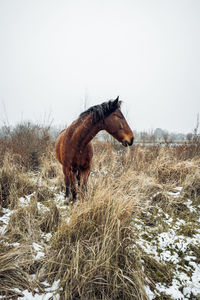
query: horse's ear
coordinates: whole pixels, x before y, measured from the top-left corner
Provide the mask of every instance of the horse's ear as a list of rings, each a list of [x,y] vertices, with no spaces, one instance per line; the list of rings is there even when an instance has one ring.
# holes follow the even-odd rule
[[[119,95],[114,101],[118,102],[119,100]]]
[[[113,102],[113,107],[118,107],[119,106],[118,102],[119,104],[119,95]]]

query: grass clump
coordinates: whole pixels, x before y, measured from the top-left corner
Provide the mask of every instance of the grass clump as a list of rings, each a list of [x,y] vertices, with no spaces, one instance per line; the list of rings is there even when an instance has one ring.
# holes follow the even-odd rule
[[[200,174],[199,165],[198,168],[195,172],[191,173],[193,174],[188,174],[184,183],[183,191],[184,197],[186,197],[190,199],[194,199],[196,202],[200,203]]]
[[[38,235],[38,211],[37,204],[33,199],[28,206],[20,207],[14,210],[14,211],[10,218],[7,228],[6,232],[9,237],[10,240],[14,242],[22,240],[34,240]]]
[[[1,251],[0,256],[0,296],[2,296],[2,299],[19,299],[19,297],[24,295],[19,291],[26,289],[30,291],[34,292],[35,289],[39,287],[35,281],[31,279],[28,273],[28,269],[32,259],[30,248],[26,244],[26,247],[24,246],[15,247],[15,248],[8,251]]]
[[[61,219],[60,213],[55,203],[51,202],[50,206],[49,204],[49,209],[41,215],[40,220],[40,227],[42,231],[47,233],[56,231]]]
[[[173,161],[168,160],[168,161],[163,162],[158,165],[156,177],[159,183],[163,183],[164,184],[168,183],[175,184],[181,184],[186,178],[188,174],[193,174],[197,169],[198,168],[196,164],[190,161],[178,161],[178,162],[171,160]]]
[[[170,284],[172,281],[172,269],[168,266],[170,265],[166,265],[159,262],[157,260],[150,256],[145,255],[143,256],[145,271],[148,277],[154,282],[164,282],[168,284]]]
[[[0,204],[3,208],[7,208],[9,207],[14,208],[14,207],[17,203],[19,197],[33,193],[35,187],[34,183],[30,181],[26,174],[25,174],[23,169],[21,166],[17,165],[13,162],[13,158],[14,157],[9,154],[5,158],[3,166],[0,170]]]
[[[137,253],[134,255],[129,251],[134,241],[133,232],[131,227],[132,215],[134,204],[133,200],[129,200],[121,201],[120,199],[109,197],[104,194],[103,197],[95,198],[89,200],[78,207],[73,208],[70,221],[62,223],[52,241],[49,258],[46,267],[51,282],[60,279],[60,286],[63,290],[61,295],[61,299],[147,299],[143,286],[145,277],[138,263]]]

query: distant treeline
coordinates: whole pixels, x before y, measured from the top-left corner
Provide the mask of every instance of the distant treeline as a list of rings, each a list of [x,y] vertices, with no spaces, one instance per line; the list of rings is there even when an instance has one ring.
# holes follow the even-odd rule
[[[58,127],[51,125],[45,125],[37,124],[29,122],[22,122],[13,126],[9,126],[5,125],[0,127],[0,142],[4,141],[15,140],[15,144],[21,144],[21,140],[25,140],[27,144],[30,144],[30,140],[38,140],[41,144],[41,140],[46,143],[48,141],[54,143],[58,135],[61,130],[68,126],[63,126]],[[156,128],[155,130],[145,131],[139,131],[133,130],[135,138],[135,143],[150,144],[180,144],[193,142],[200,141],[200,135],[198,132],[198,127],[197,125],[193,131],[186,134],[182,133],[177,133],[169,132],[160,128]],[[111,135],[104,131],[102,131],[94,138],[98,140],[110,142],[113,144],[119,143],[113,139]]]

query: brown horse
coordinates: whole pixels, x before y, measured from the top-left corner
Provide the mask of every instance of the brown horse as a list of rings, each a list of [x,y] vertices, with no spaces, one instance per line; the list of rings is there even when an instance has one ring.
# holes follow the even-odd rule
[[[78,119],[73,122],[69,127],[61,132],[56,142],[56,155],[58,160],[62,164],[66,188],[66,197],[69,197],[69,191],[71,192],[74,202],[76,198],[76,180],[77,178],[78,184],[83,192],[87,189],[87,183],[91,168],[91,163],[93,155],[93,149],[91,141],[100,130],[105,130],[126,147],[132,145],[134,138],[133,133],[126,121],[120,109],[121,103],[118,96],[117,99],[113,101],[111,100],[100,105],[96,105],[91,107],[80,115]]]

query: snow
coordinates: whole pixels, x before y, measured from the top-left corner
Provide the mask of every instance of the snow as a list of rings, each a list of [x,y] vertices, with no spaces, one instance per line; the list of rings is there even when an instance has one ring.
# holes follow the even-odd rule
[[[35,260],[38,260],[46,255],[45,254],[43,251],[40,250],[43,250],[43,247],[40,245],[34,242],[32,245],[34,249],[37,253],[36,257],[35,255]]]
[[[196,257],[192,251],[190,245],[200,247],[200,234],[198,233],[192,235],[192,237],[183,235],[178,233],[183,226],[187,225],[185,220],[175,217],[171,217],[166,212],[165,215],[159,207],[158,212],[158,216],[160,215],[164,224],[167,224],[167,228],[162,232],[157,233],[158,227],[146,227],[142,219],[135,219],[136,224],[133,225],[138,231],[138,237],[137,244],[150,256],[162,264],[172,264],[174,269],[173,277],[171,284],[166,285],[165,283],[156,283],[154,291],[152,291],[148,285],[145,286],[145,290],[150,300],[154,299],[155,297],[159,297],[160,293],[170,296],[173,300],[196,299],[191,297],[200,296],[200,270],[199,257]],[[190,212],[197,211],[190,200],[186,200],[184,204],[187,206]],[[178,192],[169,194],[176,199],[178,196]],[[199,216],[197,216],[197,223],[199,220]],[[178,188],[180,193],[182,188]],[[150,237],[147,239],[144,237],[146,236]],[[199,230],[195,231],[199,233]]]
[[[168,195],[175,197],[173,198],[178,198],[180,196],[180,192],[179,191],[177,192],[168,192]]]
[[[155,296],[153,292],[150,290],[149,286],[145,285],[144,287],[145,291],[149,298],[149,300],[153,300]]]
[[[193,212],[197,210],[193,207],[192,206],[192,201],[188,199],[186,203],[185,201],[185,204],[191,212]]]
[[[166,250],[167,251],[163,251],[160,255],[161,260],[167,262],[172,262],[173,264],[177,264],[179,262],[179,258],[177,253],[175,253],[172,255],[170,251]]]
[[[14,212],[10,210],[5,208],[2,208],[2,213],[5,214],[1,217],[0,218],[0,222],[4,223],[2,224],[4,225],[0,226],[0,234],[3,234],[1,235],[5,234],[6,228],[9,222],[10,218],[13,213]]]
[[[20,197],[18,200],[20,205],[23,206],[28,206],[30,203],[31,198],[34,196],[35,192],[33,192],[33,193],[24,197]]]
[[[176,187],[176,191],[177,189],[180,193],[183,188],[184,187]]]
[[[35,293],[34,295],[30,292],[27,290],[22,291],[18,289],[15,289],[16,292],[20,292],[18,293],[25,295],[22,297],[20,297],[20,299],[25,300],[48,300],[52,297],[54,300],[58,300],[60,299],[60,295],[55,291],[58,291],[60,281],[58,280],[53,283],[52,286],[48,287],[45,290],[47,291],[43,294],[41,294]],[[45,282],[42,284],[47,285],[49,285]]]
[[[43,295],[38,294],[32,295],[32,293],[27,290],[24,290],[22,293],[25,295],[22,297],[20,297],[20,299],[27,300],[49,300],[51,296],[52,298],[53,294],[51,293],[41,294]],[[58,297],[57,299],[59,299]]]
[[[66,206],[65,202],[66,200],[63,194],[64,193],[60,193],[59,195],[58,193],[54,199],[55,202],[58,208],[66,210]]]
[[[179,287],[180,285],[178,281],[179,280],[174,279],[171,286],[169,287],[167,287],[159,283],[157,284],[156,285],[157,290],[161,291],[159,292],[164,292],[166,294],[170,296],[174,299],[181,300],[185,299],[183,294],[179,291]]]
[[[42,236],[48,243],[52,237],[52,233],[42,233]]]

